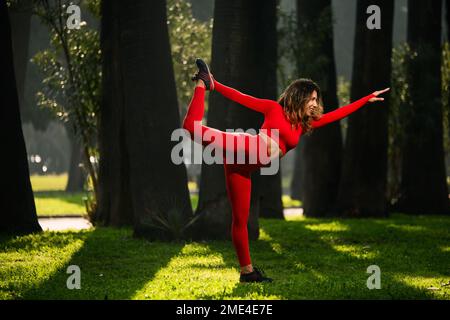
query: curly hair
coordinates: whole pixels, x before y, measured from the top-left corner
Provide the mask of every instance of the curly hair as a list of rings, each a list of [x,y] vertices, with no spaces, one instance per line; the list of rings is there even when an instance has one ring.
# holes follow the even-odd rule
[[[316,83],[310,79],[301,78],[293,81],[284,91],[276,101],[282,106],[287,118],[296,129],[301,126],[304,133],[310,134],[312,131],[312,121],[320,119],[323,113],[323,104],[321,90],[317,83]],[[317,91],[317,108],[313,109],[312,114],[308,116],[306,110],[307,103],[311,97],[313,91]]]

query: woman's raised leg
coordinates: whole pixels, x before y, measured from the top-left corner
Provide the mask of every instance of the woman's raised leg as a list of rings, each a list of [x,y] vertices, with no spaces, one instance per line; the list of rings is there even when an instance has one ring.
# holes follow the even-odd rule
[[[205,89],[203,82],[199,80],[194,90],[194,94],[188,107],[188,110],[183,122],[183,128],[189,131],[191,138],[195,141],[201,142],[203,146],[211,145],[216,151],[221,153],[221,159],[233,163],[247,164],[254,167],[268,163],[266,158],[262,164],[263,154],[267,159],[267,145],[263,138],[258,135],[252,135],[248,133],[238,132],[226,132],[200,124],[204,114]]]

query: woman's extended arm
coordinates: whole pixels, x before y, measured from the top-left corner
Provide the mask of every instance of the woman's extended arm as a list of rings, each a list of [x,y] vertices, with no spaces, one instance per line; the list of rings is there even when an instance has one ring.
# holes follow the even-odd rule
[[[269,99],[264,99],[256,98],[252,96],[245,94],[233,88],[227,86],[220,83],[214,79],[214,91],[221,93],[225,97],[231,100],[249,108],[262,113],[267,113],[270,108],[277,102]]]
[[[319,120],[312,121],[312,127],[317,128],[341,119],[349,115],[357,110],[367,103],[371,98],[376,97],[373,93],[360,99],[350,104],[336,109],[330,112],[323,114]]]
[[[315,128],[323,126],[331,122],[339,120],[347,116],[357,110],[361,107],[368,102],[384,101],[384,98],[378,96],[387,91],[391,88],[387,88],[382,90],[373,92],[373,93],[354,102],[350,104],[337,109],[332,111],[325,114],[318,120],[312,122],[312,127]]]

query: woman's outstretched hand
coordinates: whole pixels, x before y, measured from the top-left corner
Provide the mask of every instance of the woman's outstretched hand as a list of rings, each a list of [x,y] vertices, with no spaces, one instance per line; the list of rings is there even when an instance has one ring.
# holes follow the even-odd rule
[[[391,89],[389,88],[384,89],[379,91],[376,91],[372,94],[376,96],[371,98],[367,101],[371,102],[382,101],[385,99],[381,97],[379,98],[378,96],[383,93]]]

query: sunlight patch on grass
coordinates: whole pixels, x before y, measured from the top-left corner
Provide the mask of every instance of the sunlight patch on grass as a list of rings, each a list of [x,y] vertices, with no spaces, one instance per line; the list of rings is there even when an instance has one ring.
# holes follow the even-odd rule
[[[332,245],[333,249],[341,253],[343,253],[357,259],[374,259],[378,257],[378,253],[371,251],[370,252],[370,248],[358,245],[339,244],[341,245]]]
[[[278,254],[282,255],[285,252],[282,247],[281,244],[275,242],[271,242],[271,246],[272,250]]]
[[[401,231],[414,232],[423,232],[427,231],[427,228],[423,226],[419,226],[403,224],[391,224],[393,223],[389,224],[386,227],[396,229]]]
[[[185,245],[180,254],[172,258],[166,266],[162,268],[157,272],[152,280],[145,284],[143,288],[136,292],[132,299],[199,299],[213,297],[219,299],[224,298],[232,293],[238,279],[235,268],[226,267],[221,254],[216,252],[212,252],[206,244],[193,243]]]
[[[443,284],[447,284],[450,280],[449,276],[445,277],[439,274],[418,276],[412,276],[408,274],[396,273],[393,277],[397,281],[402,283],[406,285],[426,292],[431,295],[435,298],[446,299],[450,299],[450,285],[443,286]]]
[[[287,221],[301,221],[305,220],[306,217],[301,215],[294,215],[290,216],[286,216],[285,219]]]
[[[23,293],[32,288],[36,288],[49,279],[60,269],[66,267],[71,258],[83,245],[83,240],[73,238],[69,235],[66,236],[62,233],[47,232],[39,234],[17,237],[5,244],[2,244],[0,254],[0,286],[0,299],[21,299]]]
[[[271,241],[272,239],[270,235],[262,228],[260,228],[260,233],[259,240],[264,241]]]
[[[82,194],[78,195],[62,195],[56,196],[52,198],[48,197],[42,197],[38,195],[35,195],[35,203],[38,216],[39,215],[57,215],[64,214],[70,215],[72,214],[77,215],[82,214],[86,214],[86,209],[82,201]]]
[[[332,221],[334,222],[325,223],[311,224],[307,224],[306,223],[305,228],[310,230],[313,231],[320,231],[333,232],[348,231],[349,227],[337,221]]]
[[[67,182],[68,176],[67,174],[62,174],[60,175],[30,175],[30,179],[32,186],[34,192],[41,191],[61,191],[65,190]]]
[[[300,207],[302,204],[303,203],[299,200],[292,199],[289,195],[282,195],[282,200],[284,208],[285,207]]]

